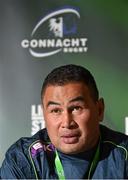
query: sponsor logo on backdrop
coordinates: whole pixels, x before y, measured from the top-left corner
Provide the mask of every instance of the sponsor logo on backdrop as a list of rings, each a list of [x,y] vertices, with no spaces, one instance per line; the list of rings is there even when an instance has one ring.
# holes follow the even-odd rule
[[[48,14],[44,17],[37,23],[32,31],[30,38],[31,39],[26,39],[22,40],[21,45],[23,48],[27,48],[32,56],[37,57],[45,57],[53,55],[61,52],[66,53],[83,53],[87,52],[88,49],[87,44],[87,38],[86,38],[79,34],[81,34],[79,24],[80,26],[80,14],[78,10],[74,8],[65,8],[54,11]],[[85,31],[83,28],[83,32]]]
[[[32,105],[31,108],[31,120],[32,124],[31,129],[31,135],[34,135],[36,132],[45,127],[44,118],[43,119],[43,114],[42,110],[41,105]]]
[[[127,134],[128,136],[128,117],[125,117],[125,134]]]

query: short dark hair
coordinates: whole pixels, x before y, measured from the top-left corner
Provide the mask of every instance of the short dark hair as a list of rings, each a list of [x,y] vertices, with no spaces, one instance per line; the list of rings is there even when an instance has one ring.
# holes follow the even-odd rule
[[[85,83],[88,87],[91,93],[92,97],[95,100],[93,101],[97,101],[99,97],[99,94],[95,80],[93,76],[88,69],[87,69],[83,67],[78,65],[68,64],[69,65],[64,65],[56,68],[51,71],[47,76],[44,81],[41,92],[41,98],[42,98],[46,89],[49,85],[58,86],[62,86],[69,83],[74,82],[81,82]]]

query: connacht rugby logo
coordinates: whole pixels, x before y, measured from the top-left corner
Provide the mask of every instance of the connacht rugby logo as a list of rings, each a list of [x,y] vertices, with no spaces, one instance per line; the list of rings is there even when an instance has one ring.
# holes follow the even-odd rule
[[[87,38],[79,37],[78,32],[78,23],[80,19],[80,14],[76,9],[72,8],[63,8],[50,13],[41,19],[36,25],[32,31],[30,38],[30,40],[26,39],[24,39],[21,43],[22,47],[24,48],[28,48],[31,55],[35,57],[45,57],[53,55],[62,51],[62,52],[67,53],[78,53],[87,52]]]

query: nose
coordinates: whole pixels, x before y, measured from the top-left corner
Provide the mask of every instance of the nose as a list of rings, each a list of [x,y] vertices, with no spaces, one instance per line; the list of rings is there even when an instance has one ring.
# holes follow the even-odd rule
[[[76,123],[73,118],[71,113],[67,111],[66,112],[62,112],[64,113],[62,117],[62,122],[61,120],[62,124],[61,122],[61,127],[64,128],[70,129],[75,127],[76,125]]]

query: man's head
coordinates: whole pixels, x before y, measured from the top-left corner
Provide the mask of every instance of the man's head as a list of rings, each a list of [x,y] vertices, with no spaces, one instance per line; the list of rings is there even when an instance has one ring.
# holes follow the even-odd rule
[[[59,86],[57,85],[62,86],[69,83],[75,82],[80,83],[80,82],[85,83],[88,87],[92,96],[92,99],[93,97],[94,101],[97,101],[99,97],[99,93],[97,88],[96,83],[91,73],[85,68],[81,66],[70,64],[68,65],[67,65],[56,68],[50,73],[48,75],[45,79],[43,84],[41,94],[41,98],[43,97],[46,87],[50,85]]]
[[[43,85],[41,93],[42,101],[42,105],[44,114],[44,118],[46,123],[46,127],[50,138],[55,147],[61,151],[68,154],[73,154],[88,150],[95,146],[98,140],[100,132],[99,131],[99,123],[103,118],[104,108],[103,99],[99,99],[99,95],[95,81],[93,77],[89,71],[83,67],[75,65],[67,65],[56,68],[52,71],[46,78]]]

